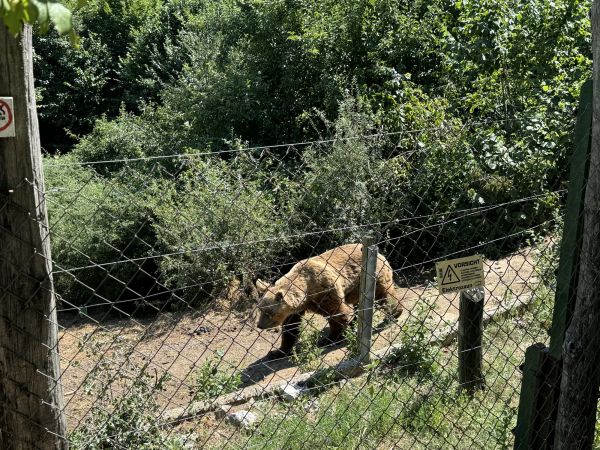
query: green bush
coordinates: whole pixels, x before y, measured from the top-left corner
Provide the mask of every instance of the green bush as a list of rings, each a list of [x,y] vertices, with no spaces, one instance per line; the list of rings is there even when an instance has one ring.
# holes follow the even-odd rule
[[[69,185],[71,193],[56,191],[53,216],[59,218],[60,205],[74,203],[56,228],[56,256],[66,268],[169,252],[146,270],[168,286],[184,291],[186,298],[213,296],[235,274],[250,278],[276,263],[289,263],[343,243],[358,240],[370,230],[388,240],[383,250],[396,268],[475,247],[495,258],[547,230],[563,199],[553,192],[565,186],[577,91],[590,69],[587,3],[559,1],[554,9],[539,1],[415,2],[401,6],[393,0],[339,2],[166,0],[109,1],[89,4],[77,25],[83,41],[80,50],[70,49],[51,35],[38,38],[40,116],[77,133],[86,133],[74,147],[74,159],[84,162],[130,159],[137,161],[93,165],[93,169],[54,170],[48,182]],[[117,266],[105,282],[99,267],[81,272],[82,280],[101,297],[119,298],[112,274],[124,281],[134,275]],[[333,137],[335,142],[237,153],[242,147]],[[56,277],[67,299],[81,303],[83,294],[62,274]],[[189,166],[177,155],[216,151],[228,151]],[[84,256],[63,243],[71,238]]]
[[[148,107],[139,115],[135,115],[122,110],[117,118],[113,120],[109,120],[103,117],[97,120],[93,131],[79,141],[72,152],[77,159],[83,162],[92,162],[117,160],[116,163],[94,164],[94,169],[104,175],[112,175],[118,177],[126,166],[128,170],[136,170],[139,174],[138,178],[155,175],[163,171],[163,176],[172,177],[181,163],[177,158],[167,158],[156,160],[151,159],[146,161],[118,162],[124,159],[135,159],[175,155],[189,152],[190,148],[201,147],[202,142],[198,142],[190,134],[187,126],[180,117],[160,107]]]
[[[268,177],[258,171],[251,174],[241,158],[230,163],[213,158],[188,161],[177,177],[163,168],[154,172],[158,177],[146,174],[145,170],[133,164],[125,165],[115,172],[107,165],[111,177],[106,179],[71,155],[46,159],[49,215],[51,228],[56,288],[67,306],[87,306],[117,301],[119,310],[127,310],[126,300],[136,300],[138,305],[146,304],[144,295],[161,293],[168,287],[175,290],[177,298],[202,301],[223,289],[235,276],[248,284],[256,272],[270,268],[286,247],[287,223],[279,215],[272,193],[261,185]],[[165,297],[151,295],[158,305]]]
[[[190,51],[193,47],[188,44],[189,29],[194,27],[195,22],[194,18],[206,15],[205,9],[218,8],[218,2],[207,2],[203,0],[168,0],[160,3],[160,8],[155,15],[149,16],[133,34],[131,43],[124,58],[121,62],[121,72],[125,82],[125,98],[130,105],[141,101],[146,102],[155,102],[159,100],[161,91],[176,80],[185,66],[190,60]],[[215,15],[211,18],[217,19],[219,15]]]
[[[125,299],[139,298],[147,293],[154,286],[155,268],[152,260],[127,261],[133,258],[142,258],[151,254],[155,249],[156,240],[152,234],[146,207],[129,187],[116,181],[109,181],[101,177],[92,168],[83,166],[71,155],[45,159],[46,171],[47,201],[51,238],[51,247],[55,273],[54,279],[56,291],[63,300],[63,307],[101,305]]]
[[[431,320],[428,316],[431,311],[432,306],[427,304],[423,298],[410,312],[410,315],[402,327],[401,338],[401,345],[399,350],[385,360],[385,364],[390,367],[390,372],[396,380],[406,376],[415,376],[418,378],[430,378],[440,371],[436,360],[439,350],[432,346],[431,341],[432,331],[433,327],[430,324]]]
[[[349,96],[340,104],[340,115],[334,123],[326,123],[327,127],[333,131],[334,141],[314,145],[303,151],[301,163],[297,169],[296,181],[293,193],[289,200],[289,212],[291,224],[294,230],[303,233],[309,233],[300,244],[304,251],[319,252],[347,242],[358,242],[366,234],[379,227],[366,225],[395,218],[395,212],[383,185],[387,162],[381,155],[388,141],[377,137],[375,119],[362,99]]]
[[[129,108],[135,108],[138,98],[130,100],[124,95],[130,84],[137,84],[137,80],[132,80],[123,75],[119,60],[125,56],[139,28],[155,16],[162,3],[154,0],[92,0],[82,5],[74,15],[74,27],[79,37],[80,44],[76,47],[55,32],[45,34],[38,31],[34,33],[35,69],[42,144],[49,151],[69,149],[74,143],[74,137],[90,132],[96,119],[103,115],[116,117],[123,102],[127,101]]]
[[[235,277],[250,278],[258,271],[272,266],[280,250],[285,247],[286,226],[285,218],[278,215],[271,192],[263,189],[255,173],[241,172],[235,164],[213,158],[190,160],[185,168],[175,180],[158,180],[149,188],[147,194],[155,216],[153,230],[168,256],[160,259],[159,265],[163,278],[168,285],[175,287],[190,300],[203,300],[206,296],[213,295],[223,288]]]

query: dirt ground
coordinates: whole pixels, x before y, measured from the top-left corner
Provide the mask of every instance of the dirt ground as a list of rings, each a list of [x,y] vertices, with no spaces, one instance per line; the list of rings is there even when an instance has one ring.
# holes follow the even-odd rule
[[[266,362],[262,359],[278,343],[280,330],[258,330],[251,315],[221,311],[212,311],[201,315],[197,313],[165,313],[158,317],[138,319],[110,319],[99,323],[92,320],[74,322],[74,317],[62,317],[59,347],[62,369],[62,377],[69,428],[74,430],[89,414],[102,379],[118,373],[129,374],[129,367],[146,367],[146,371],[156,380],[166,373],[170,376],[162,391],[156,392],[156,400],[163,411],[188,405],[192,401],[196,374],[204,362],[211,358],[222,357],[221,366],[224,370],[241,372],[244,385],[278,383],[288,380],[304,371],[287,358]],[[485,260],[486,284],[485,306],[487,310],[534,290],[539,281],[534,268],[538,252],[533,248],[526,248],[498,261]],[[432,279],[424,284],[401,288],[405,310],[401,318],[375,335],[372,349],[376,350],[397,342],[400,336],[403,321],[416,313],[415,305],[431,305],[429,317],[436,328],[458,320],[458,294],[439,295]],[[323,363],[334,364],[342,360],[348,351],[343,347],[329,350],[322,357]],[[119,397],[127,387],[117,383],[110,387],[110,396]],[[325,327],[325,322],[319,316],[310,320],[318,327]],[[380,312],[375,314],[376,323],[382,316]]]

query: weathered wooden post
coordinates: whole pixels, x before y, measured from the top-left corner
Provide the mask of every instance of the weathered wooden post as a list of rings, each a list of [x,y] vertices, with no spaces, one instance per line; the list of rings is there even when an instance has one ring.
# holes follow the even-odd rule
[[[376,245],[372,245],[374,239],[370,238],[364,238],[362,244],[362,267],[361,272],[358,310],[357,317],[358,321],[357,328],[357,335],[359,346],[359,361],[363,364],[369,363],[370,357],[372,338],[374,301],[375,297],[376,275],[376,268],[378,256],[378,249]]]
[[[484,288],[467,289],[460,292],[459,318],[458,337],[459,367],[459,381],[460,389],[472,394],[476,391],[484,388],[485,382],[482,366],[482,357],[483,353],[482,349],[483,327],[484,297]]]
[[[33,78],[32,49],[32,28],[25,25],[19,38],[12,36],[0,19],[0,97],[11,97],[2,103],[2,129],[8,129],[7,124],[11,121],[15,132],[0,138],[0,448],[18,450],[42,449],[47,450],[67,449],[66,426],[59,364],[56,308],[53,290],[52,273],[46,205],[44,199],[44,184]],[[15,108],[9,112],[11,102]]]
[[[600,78],[600,7],[599,0],[594,0],[592,7],[592,35],[593,75],[592,126],[588,176],[583,207],[582,222],[583,226],[576,298],[571,319],[565,334],[562,349],[563,361],[555,433],[554,448],[559,450],[568,449],[589,449],[593,447],[600,381],[600,335],[598,328],[600,321],[600,292],[598,285],[600,278]]]
[[[436,262],[437,281],[439,293],[443,295],[452,293],[460,292],[458,336],[459,368],[459,389],[471,394],[478,390],[483,388],[485,383],[482,366],[482,346],[485,274],[483,267],[483,255],[472,255],[465,257]]]

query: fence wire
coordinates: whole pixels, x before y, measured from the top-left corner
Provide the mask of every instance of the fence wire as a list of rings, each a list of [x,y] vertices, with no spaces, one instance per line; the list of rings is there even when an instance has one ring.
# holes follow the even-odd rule
[[[37,180],[27,180],[20,188],[33,187],[47,204],[59,332],[58,353],[61,364],[60,384],[64,392],[69,442],[72,448],[156,449],[254,448],[506,448],[512,446],[525,348],[536,342],[547,343],[552,311],[568,157],[559,154],[543,184],[528,183],[519,167],[536,162],[512,156],[510,164],[489,165],[489,156],[459,143],[477,130],[477,123],[396,133],[355,136],[295,144],[140,158],[83,162],[65,157],[45,158],[46,187]],[[458,380],[459,293],[440,295],[436,285],[435,262],[479,253],[484,257],[483,338],[481,345],[463,351],[481,351],[482,372],[475,391]],[[359,364],[357,324],[362,239],[369,237],[380,253],[375,306],[361,309],[375,316],[368,364]],[[15,267],[11,293],[25,303],[19,284],[32,276],[24,267]],[[18,210],[23,226],[42,219]],[[0,228],[4,242],[17,239],[10,229]],[[9,195],[2,196],[0,208],[13,208]],[[39,249],[28,248],[32,258],[41,256]],[[403,314],[393,315],[395,303]]]

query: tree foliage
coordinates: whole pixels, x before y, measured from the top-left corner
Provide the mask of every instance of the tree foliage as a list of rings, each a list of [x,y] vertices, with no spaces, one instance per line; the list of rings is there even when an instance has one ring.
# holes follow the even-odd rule
[[[389,259],[397,265],[483,243],[507,234],[506,229],[520,235],[485,247],[489,253],[508,251],[555,216],[561,200],[556,191],[564,187],[578,90],[591,71],[589,0],[461,0],[457,2],[411,0],[95,0],[83,7],[73,23],[81,44],[75,49],[54,33],[36,36],[36,70],[43,144],[48,151],[78,164],[128,158],[162,158],[158,160],[93,164],[72,176],[66,173],[52,177],[49,184],[77,183],[92,174],[94,179],[83,188],[91,200],[100,197],[117,208],[127,198],[144,208],[130,208],[116,229],[101,213],[97,222],[78,238],[90,259],[107,259],[95,245],[97,236],[104,234],[113,247],[142,229],[150,246],[130,250],[137,257],[163,252],[188,256],[157,260],[151,270],[167,288],[202,284],[207,290],[221,289],[230,273],[256,274],[275,262],[290,262],[327,247],[360,238],[363,225],[393,222],[376,230],[397,243]],[[238,152],[242,147],[315,140],[325,142],[278,154],[263,150]],[[74,202],[74,222],[56,223],[56,234],[67,234],[79,218],[93,213],[92,204]],[[66,267],[82,265],[81,256],[62,248],[54,252]],[[485,215],[460,216],[456,211],[489,208]],[[184,164],[172,154],[205,154]],[[217,241],[229,248],[203,254],[197,250],[213,246]],[[253,249],[236,246],[242,240],[258,243]],[[302,236],[276,242],[273,236]]]

